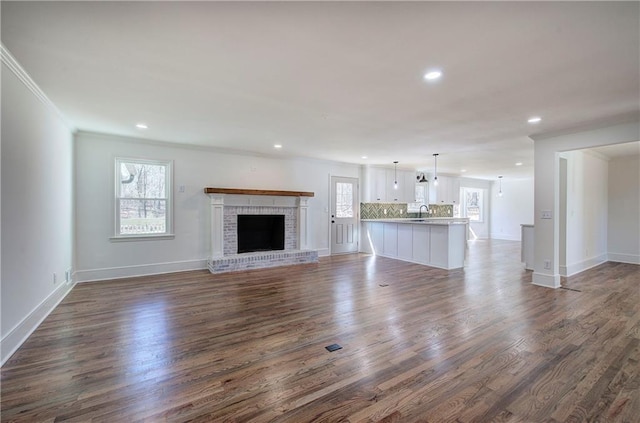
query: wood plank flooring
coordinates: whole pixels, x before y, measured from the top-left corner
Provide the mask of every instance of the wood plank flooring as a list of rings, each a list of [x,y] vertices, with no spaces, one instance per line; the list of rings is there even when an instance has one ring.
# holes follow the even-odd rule
[[[585,421],[640,422],[640,274],[638,265],[607,263],[563,282],[566,289],[554,290],[531,285],[531,274],[519,263],[519,243],[493,240],[470,243],[465,270],[446,271],[379,257],[352,255],[323,258],[316,264],[221,275],[198,271],[78,285],[1,369],[1,420],[28,422],[162,422],[341,422],[578,422]],[[329,353],[324,346],[338,342],[343,348]]]

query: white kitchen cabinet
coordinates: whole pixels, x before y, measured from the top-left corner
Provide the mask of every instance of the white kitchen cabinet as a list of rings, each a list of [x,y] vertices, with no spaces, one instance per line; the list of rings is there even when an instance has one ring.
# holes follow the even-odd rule
[[[430,229],[430,260],[431,264],[437,267],[446,267],[448,258],[448,231],[448,227],[444,226],[432,226]]]
[[[404,183],[402,179],[402,174],[399,172],[394,172],[394,169],[386,169],[386,202],[401,202],[402,187]],[[394,188],[394,184],[397,180],[398,186],[397,190]],[[398,178],[396,180],[396,173]]]
[[[406,203],[415,201],[415,171],[396,170],[387,168],[370,167],[365,169],[363,176],[363,191],[362,196],[364,202],[392,202]],[[398,189],[393,188],[396,180],[398,184]]]
[[[383,223],[383,255],[392,257],[397,256],[398,248],[398,224],[392,223]]]
[[[370,168],[369,171],[371,172],[372,190],[371,197],[373,202],[386,202],[387,194],[386,180],[387,170],[382,168]]]
[[[458,178],[446,176],[438,176],[438,186],[433,185],[434,179],[430,180],[429,195],[429,200],[430,204],[458,204],[459,200],[460,182]]]
[[[402,187],[403,189],[403,202],[411,203],[416,202],[416,176],[415,172],[411,171],[403,171],[404,178],[404,182]]]
[[[409,219],[403,220],[393,220],[369,221],[362,222],[362,233],[364,237],[361,244],[361,251],[385,257],[397,259],[445,269],[455,269],[464,267],[464,256],[466,244],[466,232],[468,224],[455,222],[451,223],[444,223],[440,221],[428,222],[413,222]]]
[[[413,257],[413,234],[412,225],[399,224],[397,230],[397,257],[403,260],[411,261]]]
[[[384,241],[383,236],[383,223],[370,223],[370,227],[369,231],[371,239],[371,243],[373,247],[373,254],[381,254],[383,250]]]
[[[426,225],[405,225],[412,227],[412,238],[413,250],[412,261],[423,264],[428,264],[430,260],[430,244],[429,240],[430,236],[430,226]]]

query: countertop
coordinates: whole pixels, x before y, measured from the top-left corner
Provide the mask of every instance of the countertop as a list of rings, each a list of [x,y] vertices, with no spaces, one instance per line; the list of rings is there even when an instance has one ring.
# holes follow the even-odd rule
[[[463,218],[441,217],[439,218],[401,218],[379,219],[361,219],[362,222],[372,222],[395,223],[411,224],[434,225],[463,225],[469,223],[469,218]]]

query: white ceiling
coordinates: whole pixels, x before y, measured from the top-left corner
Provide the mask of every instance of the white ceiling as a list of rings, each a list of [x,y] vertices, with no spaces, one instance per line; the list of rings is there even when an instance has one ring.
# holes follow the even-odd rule
[[[77,129],[259,153],[389,165],[397,159],[402,167],[432,171],[434,153],[439,153],[438,170],[458,175],[464,167],[467,176],[494,179],[498,174],[516,178],[533,174],[533,143],[528,135],[557,131],[640,112],[640,10],[638,2],[258,2],[106,2],[1,2],[1,41]],[[426,83],[421,76],[430,68],[441,68],[445,74],[437,83]],[[536,114],[544,119],[538,125],[527,124],[527,119]],[[147,131],[134,128],[137,121],[149,124]],[[283,145],[282,150],[273,150],[275,142]]]

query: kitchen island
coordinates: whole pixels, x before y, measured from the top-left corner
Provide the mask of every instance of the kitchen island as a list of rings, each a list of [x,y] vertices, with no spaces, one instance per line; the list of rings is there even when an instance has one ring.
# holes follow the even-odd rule
[[[415,219],[408,218],[404,219],[361,219],[361,234],[360,251],[377,255],[450,270],[464,267],[464,260],[467,236],[468,219],[450,218],[433,218]]]

